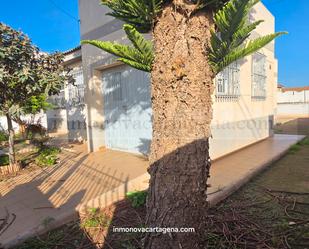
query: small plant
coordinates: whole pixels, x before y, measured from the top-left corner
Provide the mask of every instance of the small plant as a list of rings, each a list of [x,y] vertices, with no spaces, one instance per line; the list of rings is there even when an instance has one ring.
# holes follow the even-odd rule
[[[47,131],[45,127],[40,124],[28,124],[26,125],[25,136],[26,138],[32,140],[38,139],[42,139],[42,138],[46,137],[47,133],[46,133]]]
[[[0,142],[4,142],[8,141],[8,134],[6,132],[2,131],[0,131]]]
[[[131,201],[132,207],[137,208],[145,205],[147,196],[147,191],[135,191],[131,192],[128,192],[126,195],[127,198]]]
[[[45,166],[51,166],[55,164],[56,164],[58,156],[61,150],[57,147],[43,147],[39,152],[39,154],[37,158],[36,159],[36,163],[40,166],[44,167]]]
[[[5,166],[9,164],[9,156],[7,155],[1,155],[0,158],[0,166]]]
[[[92,209],[89,209],[87,218],[85,218],[81,224],[81,227],[84,228],[91,228],[102,227],[104,228],[109,226],[111,222],[111,220],[103,213],[101,213],[99,209],[95,208],[90,208]]]
[[[14,135],[14,140],[23,140],[23,134],[19,132],[16,132]]]

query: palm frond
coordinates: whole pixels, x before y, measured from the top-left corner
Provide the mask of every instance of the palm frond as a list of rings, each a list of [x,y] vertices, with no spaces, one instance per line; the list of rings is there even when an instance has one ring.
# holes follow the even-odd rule
[[[279,32],[272,34],[257,38],[257,39],[249,41],[245,46],[241,47],[241,46],[231,51],[225,56],[223,57],[219,63],[213,64],[211,63],[216,72],[220,72],[226,67],[234,62],[251,54],[259,50],[279,36],[280,36],[287,33],[285,32]]]
[[[118,60],[132,67],[142,71],[149,72],[151,71],[151,67],[148,65],[143,64],[136,61],[124,58],[119,58]]]
[[[129,45],[125,45],[114,42],[95,40],[86,40],[82,41],[82,44],[89,44],[94,46],[116,56],[120,58],[118,60],[135,68],[143,71],[150,72],[154,56],[153,55],[153,49],[152,42],[145,39],[133,26],[127,24],[124,25],[124,29],[130,41],[132,42],[133,46]]]
[[[287,33],[285,32],[280,32],[264,36],[252,41],[247,42],[247,44],[244,44],[246,40],[250,37],[252,31],[255,30],[258,25],[264,21],[260,20],[249,24],[248,16],[252,7],[261,0],[231,0],[215,13],[214,20],[217,29],[211,32],[211,45],[209,49],[209,61],[215,73],[219,73],[221,71],[227,66],[237,60],[257,51],[279,36]]]
[[[146,33],[150,31],[156,16],[161,11],[162,7],[163,0],[101,0],[102,4],[108,7],[113,11],[107,14],[125,22],[135,27],[138,31],[142,33]]]
[[[209,8],[214,9],[214,10],[222,8],[229,0],[197,0],[198,4],[197,9],[201,9],[206,7]]]
[[[145,39],[141,33],[140,33],[134,28],[131,25],[125,24],[123,27],[129,40],[132,42],[133,46],[137,49],[144,55],[148,58],[153,57],[153,49],[152,42],[150,41],[145,40]]]

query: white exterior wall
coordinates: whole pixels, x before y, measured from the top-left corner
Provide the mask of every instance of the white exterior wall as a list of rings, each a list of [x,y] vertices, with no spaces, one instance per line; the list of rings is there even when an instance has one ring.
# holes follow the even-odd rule
[[[47,117],[48,129],[49,132],[54,132],[64,134],[68,133],[67,120],[67,116],[66,109],[60,108],[53,108],[55,109],[48,110],[46,113]]]
[[[274,41],[260,51],[267,56],[267,82],[266,87],[267,95],[265,100],[256,101],[251,98],[251,56],[246,57],[241,63],[240,89],[241,95],[237,101],[223,101],[217,102],[214,96],[214,112],[212,126],[211,153],[213,158],[217,158],[243,147],[268,137],[272,134],[272,122],[277,102],[276,98],[277,80],[277,61],[274,56]],[[97,150],[101,147],[105,147],[105,135],[104,124],[106,121],[103,108],[102,77],[105,71],[111,67],[119,66],[114,57],[90,45],[82,45],[82,52],[84,76],[87,87],[86,95],[88,124],[88,146],[90,151]],[[81,35],[82,39],[97,39],[109,41],[116,41],[124,43],[128,42],[122,29],[122,23],[107,15],[108,9],[102,6],[95,0],[79,0],[79,7],[81,23]],[[261,19],[265,20],[252,36],[256,37],[274,32],[275,21],[274,18],[261,2],[252,11],[250,19]]]
[[[7,126],[7,118],[4,116],[0,116],[0,131],[7,131],[8,127]],[[17,131],[19,127],[18,124],[17,125],[14,121],[13,123],[13,127],[15,131]]]
[[[284,90],[279,89],[278,92],[278,97],[277,114],[279,117],[282,116],[289,116],[300,117],[304,116],[305,117],[309,117],[309,90]]]
[[[240,61],[240,96],[237,100],[229,99],[216,100],[216,97],[213,98],[214,107],[212,126],[212,137],[210,141],[210,147],[212,158],[218,158],[241,148],[264,139],[272,135],[272,128],[274,120],[274,116],[276,111],[277,95],[277,81],[278,63],[275,57],[275,44],[272,42],[259,51],[266,56],[266,98],[259,100],[252,98],[252,56],[248,56]],[[258,3],[251,12],[250,20],[266,20],[256,30],[252,35],[253,38],[275,32],[275,19],[262,3]]]
[[[40,123],[43,127],[47,128],[47,117],[45,113],[42,112],[33,116],[31,115],[22,116],[21,119],[27,122],[36,123]],[[7,130],[7,120],[5,116],[1,116],[0,119],[0,130]],[[17,123],[13,122],[13,127],[15,131],[18,131],[19,127],[19,126]]]
[[[77,140],[81,141],[87,140],[86,123],[86,110],[84,104],[71,104],[69,94],[70,89],[67,85],[63,90],[63,100],[64,104],[60,107],[56,107],[51,110],[47,110],[47,118],[48,128],[49,132],[54,132],[60,134],[67,134],[69,140]],[[69,54],[65,58],[65,64],[70,68],[72,73],[77,72],[82,72],[81,51],[77,50],[75,53]]]
[[[278,103],[277,111],[277,115],[280,116],[300,116],[309,117],[309,103]]]
[[[278,104],[285,103],[305,103],[309,102],[309,90],[304,90],[302,91],[278,91]]]

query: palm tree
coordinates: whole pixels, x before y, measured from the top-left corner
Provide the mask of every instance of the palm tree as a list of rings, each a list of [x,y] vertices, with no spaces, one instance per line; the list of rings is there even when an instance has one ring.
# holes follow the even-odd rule
[[[250,34],[262,21],[249,23],[248,18],[250,9],[260,0],[124,0],[102,0],[102,4],[107,6],[113,11],[108,14],[125,22],[124,29],[132,45],[122,45],[117,43],[102,41],[84,41],[119,57],[119,60],[131,66],[144,71],[151,72],[151,80],[153,120],[153,137],[151,146],[149,171],[151,178],[149,188],[147,204],[147,227],[190,227],[195,229],[195,233],[147,234],[144,243],[145,249],[172,248],[182,248],[187,249],[204,248],[205,214],[207,207],[207,179],[209,175],[210,162],[209,151],[210,124],[212,117],[212,104],[211,97],[214,87],[214,79],[217,73],[233,62],[246,56],[258,50],[283,33],[281,32],[250,40]],[[145,40],[142,33],[152,32],[153,42]]]

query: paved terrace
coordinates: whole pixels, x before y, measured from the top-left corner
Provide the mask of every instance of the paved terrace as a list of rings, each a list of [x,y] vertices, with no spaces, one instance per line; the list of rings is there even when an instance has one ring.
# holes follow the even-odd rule
[[[80,203],[86,202],[102,194],[119,186],[124,186],[121,192],[112,195],[115,200],[120,199],[119,195],[123,196],[127,190],[125,187],[129,181],[141,175],[145,174],[148,164],[147,160],[142,157],[127,153],[106,150],[106,151],[87,154],[85,145],[74,146],[74,149],[64,149],[59,163],[57,166],[34,172],[28,175],[21,175],[5,182],[0,182],[0,219],[5,217],[9,212],[11,221],[16,217],[11,226],[2,234],[0,234],[0,246],[14,243],[27,237],[32,236],[37,232],[41,232],[47,229],[64,223],[74,218],[76,214],[75,209]]]
[[[87,155],[83,146],[78,146],[71,150],[64,151],[61,161],[58,166],[45,170],[35,172],[27,176],[20,176],[9,181],[0,183],[0,219],[6,216],[6,209],[10,215],[10,219],[13,223],[0,237],[0,242],[3,246],[12,245],[28,237],[60,225],[74,218],[77,214],[76,210],[82,212],[89,207],[103,207],[123,198],[126,191],[147,189],[148,179],[146,171],[148,162],[142,157],[122,152],[108,151],[92,153]],[[213,163],[210,182],[212,186],[209,190],[209,199],[212,205],[223,199],[236,190],[258,172],[279,158],[288,150],[290,146],[303,138],[303,136],[291,135],[275,135],[275,136],[229,155]]]

